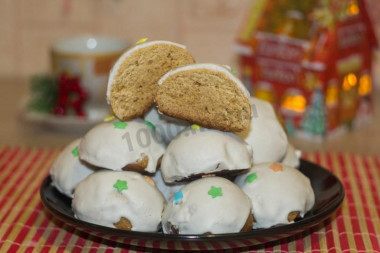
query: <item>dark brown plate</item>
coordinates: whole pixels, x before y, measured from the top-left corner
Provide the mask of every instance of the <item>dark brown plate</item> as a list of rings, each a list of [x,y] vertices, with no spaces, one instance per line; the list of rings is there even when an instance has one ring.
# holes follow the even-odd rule
[[[51,178],[48,176],[43,182],[40,189],[40,193],[43,204],[56,218],[78,229],[103,238],[124,243],[135,246],[166,249],[221,249],[243,247],[247,247],[281,239],[309,229],[327,219],[341,204],[344,198],[345,194],[342,183],[329,171],[313,163],[301,159],[300,171],[310,179],[315,195],[315,204],[312,210],[305,215],[303,219],[298,220],[294,223],[285,225],[281,225],[265,229],[256,229],[248,232],[211,235],[168,235],[160,232],[154,233],[127,231],[101,226],[76,219],[71,209],[71,199],[59,193],[51,184]]]

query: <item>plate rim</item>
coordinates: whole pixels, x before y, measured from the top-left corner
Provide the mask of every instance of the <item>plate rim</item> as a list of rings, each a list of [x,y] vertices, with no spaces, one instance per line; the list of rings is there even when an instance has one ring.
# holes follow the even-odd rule
[[[189,234],[165,234],[161,232],[147,232],[120,230],[120,229],[108,227],[91,223],[74,218],[66,213],[55,207],[50,204],[44,191],[42,190],[49,184],[51,184],[51,179],[50,175],[47,175],[40,185],[40,197],[44,207],[56,218],[61,221],[67,222],[68,224],[76,229],[90,233],[108,234],[106,236],[115,236],[134,239],[137,238],[147,240],[171,240],[191,242],[201,242],[227,240],[235,240],[252,239],[284,233],[284,232],[297,231],[293,233],[290,233],[289,236],[298,233],[321,223],[329,217],[335,211],[340,207],[345,197],[345,190],[343,185],[339,178],[330,171],[315,163],[302,159],[299,161],[306,166],[313,166],[326,172],[335,179],[338,185],[337,196],[332,199],[330,205],[319,213],[302,219],[294,223],[281,225],[268,228],[254,229],[246,232],[199,235]]]

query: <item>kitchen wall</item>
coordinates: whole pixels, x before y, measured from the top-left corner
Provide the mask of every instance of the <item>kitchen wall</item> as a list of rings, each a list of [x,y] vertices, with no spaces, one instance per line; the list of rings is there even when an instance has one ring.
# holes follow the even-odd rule
[[[0,0],[0,77],[8,77],[19,76],[26,77],[34,73],[47,72],[50,67],[49,48],[51,44],[60,39],[85,33],[102,34],[119,37],[129,41],[133,43],[143,37],[147,37],[151,40],[158,39],[170,40],[185,44],[199,62],[214,62],[236,66],[236,60],[232,47],[238,30],[254,0],[76,0]],[[374,14],[380,9],[380,0],[369,0],[369,6]],[[378,34],[380,34],[380,15],[373,14]]]
[[[235,37],[243,19],[244,13],[251,6],[251,0],[240,0],[236,1],[226,0],[105,0],[81,0],[77,1],[69,0],[0,0],[0,46],[1,50],[0,65],[0,76],[11,76],[18,75],[27,76],[33,73],[48,71],[50,66],[49,59],[49,48],[51,44],[60,39],[85,33],[102,34],[119,37],[129,41],[133,43],[143,37],[147,37],[151,40],[158,39],[164,39],[186,44],[196,59],[201,62],[215,62],[223,64],[231,64],[234,60],[234,55],[231,48]]]

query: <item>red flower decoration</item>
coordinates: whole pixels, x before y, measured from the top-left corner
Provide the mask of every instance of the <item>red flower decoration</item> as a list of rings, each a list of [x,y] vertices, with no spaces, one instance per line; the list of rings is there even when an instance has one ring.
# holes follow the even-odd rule
[[[87,97],[87,94],[83,88],[81,87],[79,77],[72,77],[64,73],[59,77],[58,101],[55,110],[55,115],[66,115],[71,108],[77,116],[84,117],[85,113],[83,109],[84,103]]]

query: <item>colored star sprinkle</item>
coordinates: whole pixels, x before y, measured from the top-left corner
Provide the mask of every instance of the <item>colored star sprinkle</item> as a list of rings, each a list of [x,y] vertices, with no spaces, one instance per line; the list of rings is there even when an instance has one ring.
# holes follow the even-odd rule
[[[154,124],[149,121],[146,120],[144,121],[146,125],[154,131],[155,131],[156,128]]]
[[[180,190],[173,195],[173,200],[174,204],[178,205],[179,204],[181,203],[183,198],[183,194],[182,190]]]
[[[196,124],[192,124],[194,125],[191,125],[191,129],[195,130],[199,130],[202,128],[198,125]]]
[[[245,180],[246,183],[251,183],[255,180],[257,179],[257,175],[256,173],[252,173],[248,175]]]
[[[149,38],[145,37],[140,39],[136,42],[136,46],[138,44],[144,43],[146,40],[147,42],[147,39]]]
[[[277,163],[274,163],[270,165],[270,169],[271,169],[276,172],[283,171],[283,169],[282,165],[281,165]]]
[[[117,129],[125,129],[128,124],[127,123],[122,121],[117,121],[119,122],[114,122],[114,127]]]
[[[79,150],[77,145],[72,151],[72,153],[74,157],[78,157],[79,155]]]
[[[104,117],[104,122],[108,122],[114,120],[115,118],[115,116],[111,115],[113,116],[109,116],[105,118]]]
[[[113,186],[116,190],[117,188],[117,190],[120,194],[123,190],[127,190],[128,189],[127,185],[127,181],[123,180],[119,180],[119,178]]]
[[[155,185],[155,181],[150,177],[148,176],[144,176],[144,177],[148,182],[154,186]]]
[[[224,65],[224,67],[226,67],[229,71],[235,75],[237,75],[236,71],[230,66],[228,65]]]
[[[219,196],[223,196],[222,192],[222,188],[220,187],[211,186],[210,190],[208,191],[208,195],[212,196],[212,198],[215,198]]]

